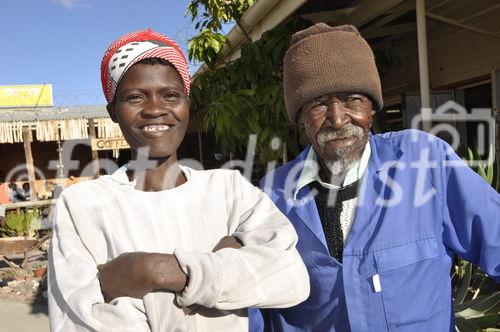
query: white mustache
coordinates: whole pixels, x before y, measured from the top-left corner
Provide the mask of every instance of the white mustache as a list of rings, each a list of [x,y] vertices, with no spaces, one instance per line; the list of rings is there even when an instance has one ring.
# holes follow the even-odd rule
[[[364,133],[362,128],[351,123],[339,130],[336,130],[332,128],[327,128],[323,129],[318,133],[317,138],[318,143],[322,144],[335,139],[343,139],[353,137],[362,138]]]

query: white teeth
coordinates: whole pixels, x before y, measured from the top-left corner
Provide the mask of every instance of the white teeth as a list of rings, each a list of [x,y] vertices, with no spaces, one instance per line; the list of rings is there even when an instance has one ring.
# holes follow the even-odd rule
[[[167,130],[171,127],[167,125],[150,125],[142,128],[142,130],[149,132],[156,131],[162,131]]]

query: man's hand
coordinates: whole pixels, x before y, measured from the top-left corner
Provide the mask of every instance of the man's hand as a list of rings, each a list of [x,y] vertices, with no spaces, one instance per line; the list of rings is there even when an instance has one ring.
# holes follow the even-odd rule
[[[213,249],[212,252],[215,252],[222,249],[227,248],[239,249],[243,246],[240,240],[233,236],[224,236],[219,242]]]
[[[105,264],[98,266],[99,272],[99,279],[101,286],[101,290],[106,302],[118,297],[124,296],[136,298],[141,298],[148,293],[154,290],[180,291],[186,286],[187,277],[180,268],[174,255],[138,252],[124,253]]]

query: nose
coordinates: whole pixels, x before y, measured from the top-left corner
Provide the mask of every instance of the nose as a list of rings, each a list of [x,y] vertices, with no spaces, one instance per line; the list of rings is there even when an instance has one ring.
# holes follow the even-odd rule
[[[338,101],[330,101],[328,105],[327,115],[327,119],[331,125],[335,129],[341,129],[347,124],[351,122],[351,119],[346,110]]]
[[[166,106],[164,101],[161,97],[155,96],[151,96],[145,104],[141,112],[144,118],[155,118],[169,113],[168,107]]]

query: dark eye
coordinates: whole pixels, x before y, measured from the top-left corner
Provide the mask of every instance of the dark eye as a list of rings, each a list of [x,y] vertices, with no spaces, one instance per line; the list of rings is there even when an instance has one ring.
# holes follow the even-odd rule
[[[345,106],[349,108],[358,108],[363,105],[364,99],[362,96],[358,95],[351,95],[345,97],[344,102]]]
[[[326,107],[326,101],[322,98],[318,98],[320,99],[317,99],[310,101],[306,107],[306,109],[310,112],[314,114],[315,113],[322,112],[324,107]]]
[[[360,96],[349,96],[345,99],[347,99],[347,101],[351,101],[354,102],[358,101],[362,101],[362,97]]]
[[[126,97],[126,101],[132,103],[138,103],[142,101],[143,99],[144,98],[140,95],[131,95]]]
[[[175,101],[179,99],[180,98],[180,94],[175,92],[169,92],[164,95],[164,99],[169,102]]]
[[[309,110],[312,114],[323,113],[327,106],[323,103],[320,102],[313,105],[309,108]]]

